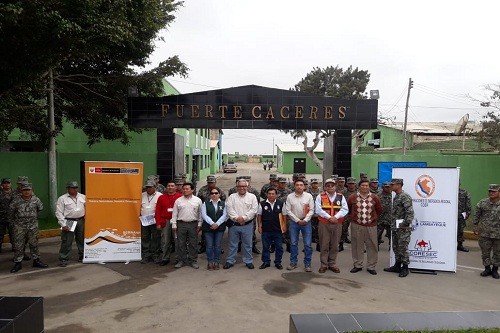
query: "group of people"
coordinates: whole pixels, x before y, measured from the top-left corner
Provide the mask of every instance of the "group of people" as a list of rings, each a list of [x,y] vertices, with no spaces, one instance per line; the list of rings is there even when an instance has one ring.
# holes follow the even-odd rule
[[[289,271],[298,268],[298,252],[299,235],[303,240],[304,270],[311,273],[312,243],[316,241],[321,263],[318,272],[323,273],[329,270],[338,274],[337,256],[343,249],[343,243],[351,243],[353,264],[352,273],[357,273],[365,267],[368,273],[377,275],[378,246],[383,242],[384,229],[388,238],[392,232],[392,245],[395,255],[395,264],[383,270],[396,273],[402,278],[409,274],[409,253],[408,249],[414,216],[412,199],[403,189],[403,179],[396,179],[383,183],[380,189],[376,178],[369,179],[365,173],[361,173],[359,181],[352,177],[344,178],[335,175],[324,181],[322,190],[317,179],[306,180],[304,174],[294,174],[292,184],[286,178],[271,174],[269,183],[264,185],[260,192],[250,186],[251,176],[237,177],[235,186],[226,194],[217,186],[215,176],[207,176],[207,184],[201,188],[196,196],[191,183],[185,182],[179,186],[177,179],[167,184],[167,204],[157,205],[155,209],[156,227],[159,231],[167,228],[161,234],[161,250],[155,247],[143,250],[143,264],[153,260],[162,265],[168,264],[173,248],[176,255],[176,269],[187,265],[198,269],[197,255],[206,251],[208,270],[229,269],[235,265],[237,253],[242,250],[243,263],[250,269],[254,268],[252,252],[257,253],[255,230],[262,234],[262,263],[258,268],[263,269],[271,266],[271,254],[275,252],[273,264],[278,269],[283,269],[284,243],[290,255]],[[480,241],[484,250],[483,261],[486,268],[482,275],[497,276],[499,260],[498,245],[493,234],[493,241]],[[465,221],[471,214],[470,195],[461,188],[459,192],[459,216],[457,250],[469,252],[463,245],[463,232]],[[485,204],[482,200],[478,205],[474,223],[482,226],[481,239],[486,237],[483,220],[495,218],[485,213],[479,214]],[[143,205],[153,209],[151,198],[155,196],[154,183],[149,183],[150,193],[143,194]],[[228,229],[228,253],[225,261],[221,261],[223,233]],[[486,201],[493,202],[492,210],[498,220],[498,199]],[[198,234],[202,232],[202,245],[198,248]],[[495,194],[496,185],[490,185],[490,193]],[[143,240],[143,247],[149,243]],[[147,236],[152,242],[154,237]]]
[[[392,246],[395,256],[395,265],[383,269],[405,278],[409,273],[409,254],[408,249],[414,216],[412,199],[403,189],[403,179],[393,179],[379,187],[377,178],[370,179],[362,172],[359,181],[352,177],[346,178],[335,175],[324,181],[322,190],[317,179],[306,180],[304,174],[294,174],[292,183],[272,173],[260,192],[250,185],[251,176],[237,177],[235,186],[228,191],[228,197],[217,185],[215,176],[207,176],[207,184],[195,194],[195,186],[180,175],[162,186],[157,175],[148,176],[141,198],[141,216],[150,218],[141,219],[141,263],[155,262],[162,266],[169,264],[171,256],[175,253],[175,269],[187,265],[198,269],[198,254],[206,252],[208,270],[229,269],[235,265],[237,253],[242,251],[243,263],[250,269],[255,269],[252,253],[261,253],[256,247],[256,230],[262,237],[262,262],[259,269],[271,267],[271,254],[275,252],[273,264],[278,269],[283,269],[284,242],[290,255],[289,271],[298,268],[298,252],[299,235],[303,240],[303,263],[305,272],[312,272],[312,243],[316,242],[320,257],[319,274],[329,270],[338,274],[337,256],[343,249],[343,243],[351,243],[353,266],[351,273],[362,271],[364,267],[372,275],[377,275],[378,247],[383,241],[384,229],[388,238],[392,232]],[[11,181],[8,177],[1,180],[0,202],[0,252],[4,234],[8,233],[15,253],[12,274],[22,269],[22,260],[33,260],[33,267],[46,268],[46,264],[41,261],[38,249],[38,214],[43,208],[42,202],[33,192],[33,188],[27,177],[19,176],[16,190],[11,189]],[[488,188],[489,197],[478,202],[474,218],[474,232],[478,234],[484,268],[482,275],[499,279],[498,269],[500,262],[500,208],[499,184],[490,184]],[[61,244],[59,252],[59,266],[65,267],[69,259],[73,241],[77,241],[78,261],[83,260],[84,240],[85,196],[78,192],[78,183],[70,180],[67,184],[67,192],[58,198],[56,206],[56,218],[61,227]],[[458,221],[457,250],[469,252],[463,245],[463,232],[467,218],[471,215],[470,195],[460,187],[458,198]],[[228,229],[229,248],[225,262],[221,261],[223,234]],[[31,257],[25,253],[26,244],[30,246]],[[198,233],[202,231],[202,241],[198,243]]]

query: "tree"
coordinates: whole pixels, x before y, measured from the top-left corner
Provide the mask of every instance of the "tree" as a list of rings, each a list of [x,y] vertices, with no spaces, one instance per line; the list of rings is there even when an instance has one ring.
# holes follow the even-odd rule
[[[492,108],[495,110],[488,111],[481,122],[482,127],[480,131],[476,134],[480,142],[489,144],[493,149],[500,150],[500,84],[491,84],[484,87],[488,94],[484,100],[480,101],[480,106]]]
[[[323,69],[316,67],[299,82],[295,86],[294,90],[342,99],[366,99],[367,95],[365,91],[369,81],[370,75],[366,70],[353,69],[351,65],[345,70],[339,67],[330,66]],[[295,139],[299,138],[303,138],[304,150],[307,156],[313,160],[320,168],[323,173],[323,162],[317,158],[314,152],[321,139],[332,135],[335,132],[331,130],[319,130],[314,130],[315,134],[312,146],[308,146],[308,139],[306,130],[282,130],[283,132],[288,133]],[[361,136],[361,131],[357,130],[354,135]]]
[[[124,144],[128,143],[130,129],[126,122],[128,88],[133,86],[137,87],[140,93],[149,96],[158,96],[162,91],[162,78],[173,75],[186,76],[188,69],[176,56],[170,57],[151,70],[140,72],[148,63],[148,57],[153,51],[160,32],[174,20],[173,14],[183,2],[164,0],[63,0],[7,0],[0,4],[0,74],[0,141],[4,141],[14,128],[18,128],[34,141],[40,141],[45,148],[50,137],[59,134],[65,119],[84,131],[91,145],[103,139],[119,140]],[[47,122],[47,101],[49,73],[53,73],[55,87],[56,131],[50,132]]]

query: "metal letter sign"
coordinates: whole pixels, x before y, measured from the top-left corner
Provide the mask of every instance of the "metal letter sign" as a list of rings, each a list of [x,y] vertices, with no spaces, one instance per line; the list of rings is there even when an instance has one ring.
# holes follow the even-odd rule
[[[233,129],[302,129],[306,130],[317,129],[372,129],[377,127],[377,115],[378,101],[373,99],[357,100],[345,100],[293,91],[270,88],[252,85],[245,86],[154,98],[148,97],[130,97],[128,101],[128,119],[131,127],[140,128],[210,128]]]

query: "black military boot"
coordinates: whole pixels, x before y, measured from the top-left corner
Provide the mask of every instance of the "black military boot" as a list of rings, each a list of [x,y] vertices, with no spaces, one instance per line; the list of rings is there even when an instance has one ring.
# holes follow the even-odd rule
[[[39,259],[35,259],[33,262],[33,267],[42,268],[47,268],[48,266],[48,265],[44,263]]]
[[[340,252],[344,251],[344,249],[343,242],[339,242],[338,252]]]
[[[394,265],[390,267],[386,268],[384,268],[384,271],[389,272],[400,273],[401,271],[401,263],[400,261],[396,261]]]
[[[252,252],[255,254],[261,254],[260,250],[257,248],[255,242],[252,247]]]
[[[408,276],[409,272],[408,266],[407,264],[403,264],[401,270],[399,274],[399,277],[404,277]]]
[[[206,246],[203,244],[201,244],[198,251],[198,254],[201,254],[206,252]]]
[[[491,274],[494,279],[499,279],[500,277],[498,273],[498,266],[492,266]]]
[[[13,267],[10,272],[13,273],[15,273],[22,269],[22,263],[20,262],[15,262],[14,266]]]
[[[291,253],[290,244],[288,243],[286,243],[286,252],[287,252]]]
[[[345,243],[350,244],[351,244],[351,240],[347,237],[345,240]]]
[[[458,242],[457,250],[460,251],[465,252],[469,252],[469,249],[468,249],[463,246],[463,242]]]
[[[492,271],[489,265],[487,266],[485,266],[485,270],[479,274],[481,275],[479,276],[485,277],[491,275],[492,275]]]

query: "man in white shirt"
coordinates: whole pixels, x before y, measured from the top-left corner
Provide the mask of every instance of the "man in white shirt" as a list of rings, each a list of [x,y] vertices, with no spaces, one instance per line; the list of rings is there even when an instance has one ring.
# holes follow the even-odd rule
[[[332,178],[325,180],[324,187],[326,191],[317,196],[315,202],[315,211],[318,216],[319,223],[318,227],[320,247],[320,257],[321,265],[319,269],[319,273],[325,273],[327,269],[339,274],[340,270],[336,265],[336,261],[339,250],[339,243],[342,232],[342,225],[344,218],[349,212],[347,202],[343,195],[336,192],[336,180]]]
[[[61,232],[61,244],[59,253],[60,267],[66,267],[70,254],[72,248],[73,240],[76,240],[79,255],[78,260],[80,263],[83,259],[84,245],[84,223],[86,196],[78,192],[78,183],[75,181],[71,181],[67,183],[67,193],[59,197],[56,203],[56,210],[55,214],[62,231]],[[75,224],[74,228],[71,227]]]
[[[291,270],[297,268],[298,254],[298,249],[299,233],[302,233],[304,248],[304,263],[306,272],[311,272],[312,246],[312,227],[310,222],[314,212],[314,203],[313,196],[309,193],[305,192],[305,184],[303,180],[297,179],[294,183],[294,192],[288,195],[285,204],[284,215],[287,215],[288,219],[291,247],[290,260],[290,264],[286,269]]]
[[[154,219],[157,201],[162,194],[156,191],[156,183],[152,180],[148,180],[145,185],[146,191],[142,193],[141,202],[141,263],[146,264],[154,261],[159,262],[160,251],[161,233],[156,227],[155,218]]]
[[[229,224],[231,225],[228,232],[230,245],[229,246],[228,256],[222,269],[228,269],[234,266],[236,259],[238,244],[241,236],[243,253],[243,261],[248,269],[254,269],[252,253],[252,242],[253,230],[258,207],[257,197],[252,193],[247,192],[248,186],[248,182],[241,178],[237,183],[237,192],[230,195],[226,202],[227,214],[230,220]]]
[[[201,229],[202,222],[201,211],[202,201],[197,197],[193,195],[194,187],[193,183],[184,183],[182,188],[183,196],[177,199],[174,204],[171,221],[172,229],[177,240],[176,253],[180,259],[174,267],[179,269],[188,263],[192,268],[196,269],[200,268],[197,262],[198,251],[197,247],[198,241],[198,234]],[[189,243],[189,249],[185,248],[187,243]],[[188,250],[188,257],[186,254],[186,250]]]

